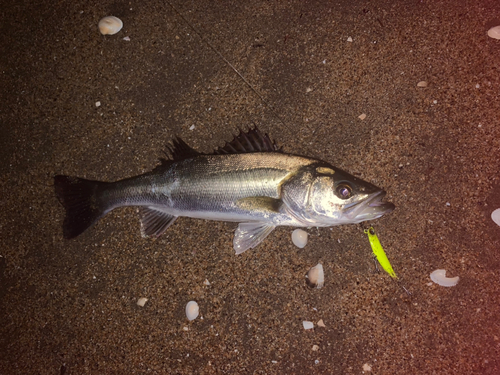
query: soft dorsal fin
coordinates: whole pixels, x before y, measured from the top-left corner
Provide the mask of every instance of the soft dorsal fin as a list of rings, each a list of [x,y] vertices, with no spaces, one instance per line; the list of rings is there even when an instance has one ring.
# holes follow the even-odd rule
[[[182,160],[198,156],[202,154],[191,147],[183,141],[180,137],[177,136],[173,139],[171,144],[167,146],[165,154],[168,159],[176,161],[178,160]],[[165,161],[164,159],[160,159],[163,165]]]
[[[252,128],[245,132],[240,130],[238,135],[230,142],[228,142],[222,147],[217,148],[214,152],[214,154],[238,154],[242,153],[265,152],[273,152],[280,151],[273,140],[272,142],[267,134],[262,134],[256,127]]]

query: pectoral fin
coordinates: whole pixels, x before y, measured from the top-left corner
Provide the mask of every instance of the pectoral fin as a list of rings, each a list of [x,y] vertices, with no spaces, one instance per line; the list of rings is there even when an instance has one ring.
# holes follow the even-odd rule
[[[155,209],[151,207],[140,207],[139,210],[141,225],[141,235],[144,237],[158,237],[164,233],[170,225],[174,222],[177,217]]]
[[[249,249],[255,247],[259,244],[275,229],[275,225],[270,225],[267,223],[257,222],[255,223],[240,223],[235,233],[233,242],[233,246],[236,252],[236,254],[240,254]]]

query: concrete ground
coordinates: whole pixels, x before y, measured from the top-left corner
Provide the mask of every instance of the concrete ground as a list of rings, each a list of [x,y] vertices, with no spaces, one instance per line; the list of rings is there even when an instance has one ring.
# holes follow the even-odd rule
[[[500,204],[500,59],[500,41],[487,37],[487,29],[500,23],[498,0],[434,1],[204,1],[166,1],[64,1],[39,3],[22,0],[2,4],[0,41],[0,176],[0,374],[367,374],[500,374],[500,229],[489,216]],[[205,153],[231,139],[238,129],[255,123],[286,151],[319,158],[386,189],[396,211],[373,222],[330,228],[309,228],[309,242],[304,249],[295,248],[290,239],[292,228],[277,228],[260,246],[236,257],[231,243],[236,224],[180,218],[158,241],[141,237],[135,209],[117,209],[73,241],[62,239],[63,209],[54,195],[53,175],[65,174],[110,182],[153,169],[174,134]],[[384,272],[376,272],[365,230],[373,225],[394,268],[411,297]],[[97,22],[106,15],[120,16],[125,25],[117,35],[103,36],[98,31]],[[303,275],[320,261],[325,269],[325,288],[309,289]],[[435,269],[446,269],[448,276],[460,276],[458,285],[448,288],[432,283],[428,275]],[[184,312],[187,301],[197,300],[201,316],[189,323]],[[238,76],[210,45],[243,75],[255,92]],[[314,321],[315,329],[305,331],[302,321]],[[135,304],[140,297],[149,298],[144,308]],[[419,81],[427,81],[428,87],[416,87]]]

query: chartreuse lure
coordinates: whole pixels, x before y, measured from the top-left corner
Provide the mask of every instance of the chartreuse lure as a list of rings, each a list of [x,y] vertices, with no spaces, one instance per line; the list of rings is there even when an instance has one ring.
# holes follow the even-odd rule
[[[374,230],[372,227],[363,231],[368,235],[369,240],[373,253],[382,267],[393,279],[397,279],[397,276],[394,271],[390,263]]]

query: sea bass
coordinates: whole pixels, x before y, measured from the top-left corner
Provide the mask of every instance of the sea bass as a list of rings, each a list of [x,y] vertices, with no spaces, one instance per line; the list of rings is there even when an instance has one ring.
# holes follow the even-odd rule
[[[318,159],[283,153],[268,136],[253,128],[234,137],[233,141],[218,149],[212,154],[204,154],[193,149],[177,136],[168,148],[169,159],[160,159],[161,164],[148,173],[114,182],[93,181],[75,177],[56,175],[54,181],[56,196],[67,211],[63,226],[64,237],[68,239],[76,237],[113,209],[125,206],[137,206],[140,214],[141,235],[159,237],[180,216],[203,219],[238,222],[232,246],[238,254],[257,246],[278,226],[311,227],[326,227],[372,220],[392,211],[396,207],[391,203],[382,201],[385,191]]]

